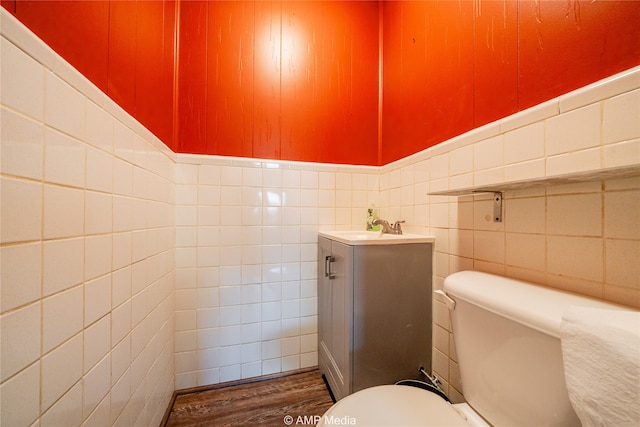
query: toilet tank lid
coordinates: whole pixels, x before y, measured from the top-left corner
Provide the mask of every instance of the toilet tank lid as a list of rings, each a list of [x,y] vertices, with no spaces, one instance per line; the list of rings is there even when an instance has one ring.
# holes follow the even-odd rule
[[[545,287],[531,283],[486,273],[473,271],[461,271],[447,277],[444,282],[444,291],[455,300],[461,299],[494,313],[518,322],[532,328],[556,337],[560,338],[560,326],[564,312],[571,306],[578,306],[598,308],[626,310],[627,308],[614,304]]]

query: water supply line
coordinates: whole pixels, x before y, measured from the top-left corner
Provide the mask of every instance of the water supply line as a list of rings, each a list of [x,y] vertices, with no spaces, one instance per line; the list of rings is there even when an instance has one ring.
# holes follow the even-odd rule
[[[433,386],[442,391],[441,386],[442,384],[438,377],[435,375],[432,376],[427,373],[423,366],[420,366],[418,370],[421,373],[428,379]]]
[[[394,384],[399,385],[412,386],[426,390],[436,394],[446,401],[451,402],[447,395],[444,392],[441,387],[441,381],[435,375],[431,376],[425,370],[423,366],[419,366],[418,371],[426,377],[429,381],[416,380],[412,379],[405,380],[399,381]]]

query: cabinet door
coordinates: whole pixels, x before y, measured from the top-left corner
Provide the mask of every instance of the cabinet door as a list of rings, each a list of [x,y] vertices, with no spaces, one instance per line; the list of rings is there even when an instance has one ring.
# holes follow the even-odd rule
[[[319,363],[320,369],[326,378],[336,399],[340,399],[350,393],[351,385],[351,359],[350,355],[351,341],[352,292],[351,247],[320,237],[318,249],[318,271]]]
[[[331,303],[331,291],[330,280],[328,276],[329,260],[331,257],[331,241],[325,238],[319,237],[318,246],[318,273],[317,277],[318,307],[318,333],[319,355],[319,366],[322,373],[326,376],[330,375],[329,369],[330,359],[329,355],[331,344],[331,320],[332,316]]]
[[[333,241],[332,246],[333,261],[331,265],[331,304],[332,308],[331,327],[331,352],[337,374],[338,385],[341,390],[338,394],[334,391],[334,396],[338,399],[351,393],[351,386],[352,382],[351,373],[352,324],[353,306],[352,300],[353,288],[352,247]]]

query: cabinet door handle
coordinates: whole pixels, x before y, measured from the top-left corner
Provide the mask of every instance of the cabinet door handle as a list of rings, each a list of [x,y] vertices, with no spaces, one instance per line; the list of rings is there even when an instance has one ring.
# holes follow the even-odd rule
[[[331,263],[335,261],[335,258],[332,256],[326,256],[325,259],[325,271],[324,275],[330,279],[330,280],[335,278],[335,276],[331,271]]]

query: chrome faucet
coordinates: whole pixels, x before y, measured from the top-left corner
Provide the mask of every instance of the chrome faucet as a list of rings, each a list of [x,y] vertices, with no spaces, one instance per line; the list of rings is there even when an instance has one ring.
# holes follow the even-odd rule
[[[377,219],[373,221],[373,225],[382,225],[382,233],[393,234],[399,235],[403,234],[401,226],[402,223],[405,223],[405,221],[397,221],[391,226],[387,220]]]

